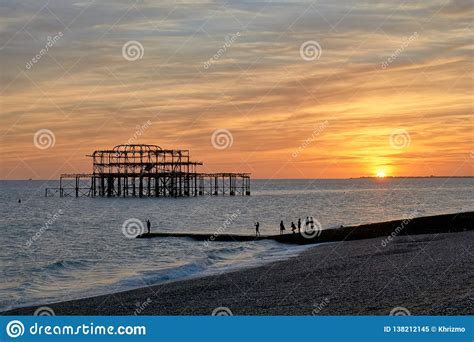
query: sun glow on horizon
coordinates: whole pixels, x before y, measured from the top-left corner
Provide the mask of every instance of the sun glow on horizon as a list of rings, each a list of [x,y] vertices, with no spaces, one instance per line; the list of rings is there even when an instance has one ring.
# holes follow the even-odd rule
[[[378,178],[384,178],[386,177],[386,173],[383,171],[377,171],[376,176]]]

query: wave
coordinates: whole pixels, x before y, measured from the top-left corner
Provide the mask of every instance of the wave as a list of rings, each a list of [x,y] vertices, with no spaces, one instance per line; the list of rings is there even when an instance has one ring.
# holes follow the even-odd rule
[[[15,306],[20,306],[46,303],[55,301],[76,299],[133,289],[145,286],[151,286],[176,281],[190,279],[257,266],[270,262],[289,258],[312,246],[286,246],[273,241],[261,241],[257,243],[236,244],[227,242],[217,242],[212,244],[212,248],[200,254],[195,254],[191,260],[186,258],[181,263],[175,262],[160,269],[156,269],[156,264],[150,265],[148,269],[137,267],[132,275],[127,268],[123,270],[119,268],[109,274],[110,278],[103,276],[103,266],[96,270],[93,265],[102,265],[93,261],[83,260],[69,260],[61,259],[38,267],[33,271],[45,277],[36,277],[34,283],[28,284],[24,283],[21,290],[17,289],[18,300]],[[51,276],[60,281],[56,288],[51,288]],[[84,279],[81,275],[81,271],[87,268],[90,276]],[[6,309],[10,303],[0,301],[0,308]],[[97,277],[102,273],[100,284]],[[66,285],[67,291],[61,286],[59,284]],[[71,287],[65,284],[80,285]]]

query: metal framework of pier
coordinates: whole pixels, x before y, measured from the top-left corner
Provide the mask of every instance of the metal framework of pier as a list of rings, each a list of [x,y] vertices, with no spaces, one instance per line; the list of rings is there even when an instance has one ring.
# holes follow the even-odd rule
[[[170,150],[154,145],[132,144],[134,145],[119,145],[110,150],[96,150],[90,156],[93,162],[93,172],[86,174],[61,174],[58,188],[47,188],[44,196],[53,196],[58,193],[60,197],[72,196],[77,197],[184,197],[210,195],[250,195],[250,173],[199,173],[197,167],[204,164],[190,159],[189,150]]]

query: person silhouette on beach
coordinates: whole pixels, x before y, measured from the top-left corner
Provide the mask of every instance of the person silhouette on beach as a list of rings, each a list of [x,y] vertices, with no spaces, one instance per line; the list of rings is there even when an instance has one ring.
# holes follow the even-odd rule
[[[281,219],[280,226],[280,235],[282,235],[285,229],[285,227],[283,222]]]
[[[258,238],[260,235],[259,227],[260,225],[258,221],[255,223],[256,235]]]
[[[314,229],[314,222],[313,217],[310,217],[310,222],[309,220],[311,231],[315,230]]]
[[[297,224],[298,229],[298,233],[301,233],[301,218],[299,218]]]
[[[305,230],[306,232],[309,224],[309,217],[306,217],[305,224]]]
[[[291,225],[291,229],[293,234],[295,234],[296,228],[296,226],[292,220]]]
[[[150,234],[151,224],[151,223],[148,218],[146,222],[147,226],[147,233]]]

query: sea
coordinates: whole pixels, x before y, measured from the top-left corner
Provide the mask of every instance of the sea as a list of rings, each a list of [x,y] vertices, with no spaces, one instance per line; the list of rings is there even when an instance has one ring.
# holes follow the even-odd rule
[[[58,181],[0,181],[0,311],[28,305],[36,305],[122,291],[162,283],[220,273],[263,264],[296,256],[309,247],[287,245],[272,241],[234,242],[196,241],[189,238],[169,238],[135,239],[134,236],[146,226],[145,221],[150,219],[152,232],[180,232],[218,234],[255,235],[254,223],[258,220],[262,235],[279,233],[279,224],[282,219],[288,229],[292,221],[312,217],[323,229],[406,218],[474,210],[474,178],[436,178],[377,178],[308,180],[251,180],[251,196],[207,196],[187,198],[105,198],[45,197],[45,187],[58,187]]]

